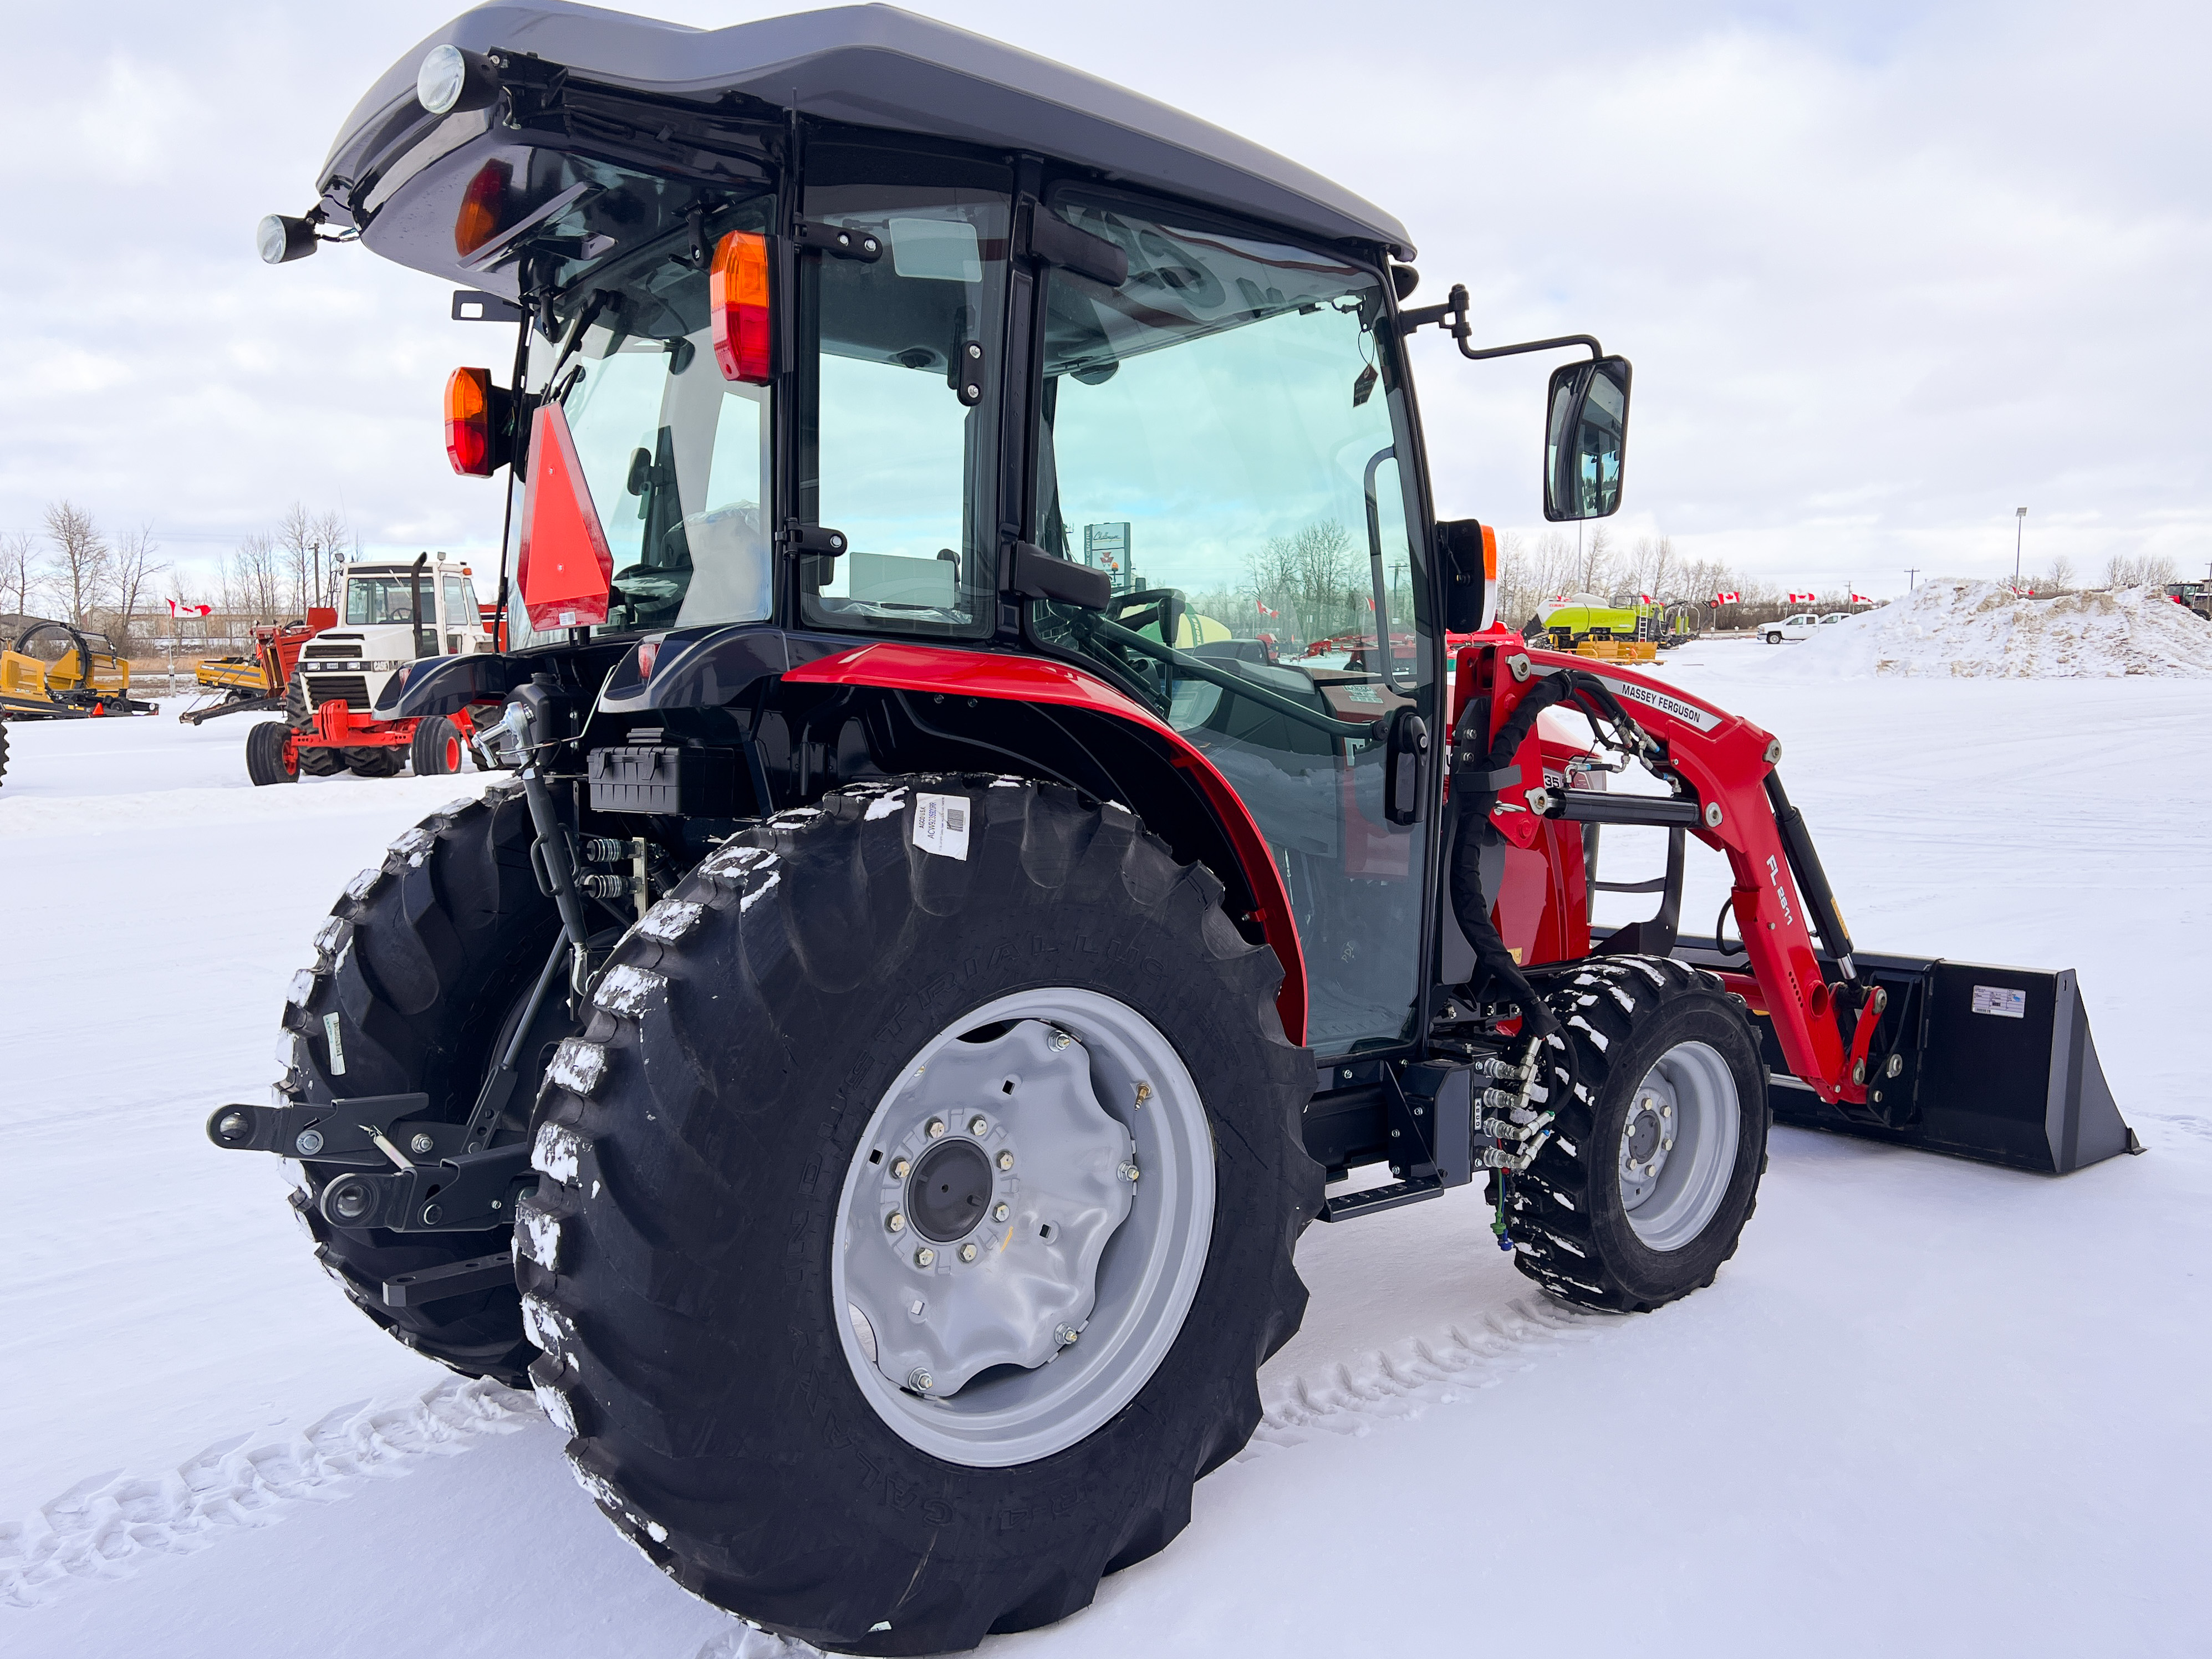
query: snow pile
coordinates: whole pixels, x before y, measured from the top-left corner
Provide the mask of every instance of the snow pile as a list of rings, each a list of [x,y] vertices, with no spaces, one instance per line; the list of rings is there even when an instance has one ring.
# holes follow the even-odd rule
[[[1942,578],[1924,583],[1899,602],[1822,629],[1808,642],[1784,647],[1791,660],[1776,665],[1787,672],[1817,678],[1857,678],[1869,675],[2034,678],[2153,677],[2212,678],[2212,626],[2152,587],[2065,594],[2045,599],[2016,597],[2002,585]]]

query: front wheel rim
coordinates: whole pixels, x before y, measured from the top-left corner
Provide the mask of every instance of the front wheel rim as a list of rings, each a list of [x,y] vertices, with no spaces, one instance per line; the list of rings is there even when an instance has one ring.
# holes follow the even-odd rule
[[[1697,1239],[1718,1212],[1732,1182],[1741,1138],[1741,1101],[1734,1073],[1720,1053],[1705,1042],[1687,1042],[1671,1048],[1650,1067],[1629,1100],[1616,1159],[1623,1206],[1631,1226],[1644,1247],[1661,1253],[1681,1249]]]
[[[833,1236],[831,1296],[839,1338],[854,1381],[879,1417],[912,1446],[966,1467],[1008,1467],[1050,1455],[1093,1434],[1138,1394],[1171,1348],[1194,1299],[1209,1249],[1215,1195],[1211,1132],[1196,1084],[1170,1041],[1143,1015],[1112,997],[1073,988],[1050,988],[1001,997],[957,1019],[918,1050],[880,1100],[848,1167]]]

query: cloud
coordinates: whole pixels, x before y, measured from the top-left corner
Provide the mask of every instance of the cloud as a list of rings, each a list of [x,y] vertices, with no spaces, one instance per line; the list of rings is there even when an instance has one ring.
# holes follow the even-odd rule
[[[2028,504],[2028,562],[2062,551],[2086,571],[2116,552],[2212,560],[2212,497],[2194,366],[2207,360],[2212,244],[2197,70],[2212,30],[2201,8],[2139,6],[1589,6],[1576,10],[1419,3],[1369,12],[1314,4],[1200,8],[1139,0],[1104,11],[969,0],[938,15],[1145,90],[1291,154],[1395,211],[1421,243],[1424,301],[1464,281],[1485,341],[1591,331],[1637,364],[1626,534],[1654,529],[1778,580],[1896,591],[1907,565],[1989,574],[2009,567],[2016,506]],[[69,495],[111,523],[152,522],[175,556],[213,553],[297,500],[345,510],[371,544],[483,550],[498,536],[499,489],[447,471],[438,433],[439,389],[452,365],[505,360],[501,331],[447,321],[444,288],[351,248],[272,271],[253,258],[255,219],[307,204],[313,170],[353,100],[446,15],[445,6],[167,8],[136,3],[27,13],[10,26],[15,61],[38,65],[0,109],[0,295],[9,316],[9,396],[0,399],[0,529],[34,527],[46,501]],[[1464,363],[1439,334],[1413,347],[1443,509],[1515,525],[1536,523],[1540,403],[1550,359]],[[662,8],[704,26],[734,21],[726,5]]]

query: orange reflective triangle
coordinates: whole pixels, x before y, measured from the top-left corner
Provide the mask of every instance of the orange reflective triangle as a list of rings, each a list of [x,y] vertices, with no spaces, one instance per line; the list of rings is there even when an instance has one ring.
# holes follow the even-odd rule
[[[530,623],[534,629],[547,630],[605,623],[612,568],[611,554],[562,409],[556,404],[540,404],[533,416],[530,462],[518,548],[517,580]]]

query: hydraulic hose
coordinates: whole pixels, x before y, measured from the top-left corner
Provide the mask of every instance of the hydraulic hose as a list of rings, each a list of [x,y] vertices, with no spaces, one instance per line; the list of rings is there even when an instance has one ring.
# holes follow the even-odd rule
[[[1559,1021],[1529,983],[1493,924],[1480,879],[1481,851],[1497,837],[1490,818],[1500,788],[1511,780],[1502,777],[1544,709],[1579,698],[1612,723],[1623,738],[1648,744],[1648,740],[1602,681],[1576,670],[1562,670],[1548,675],[1526,694],[1485,749],[1482,745],[1488,699],[1470,697],[1453,738],[1452,796],[1456,817],[1449,874],[1453,913],[1489,981],[1504,987],[1521,1008],[1524,1031],[1537,1037],[1559,1030]],[[1478,1001],[1472,975],[1466,994]]]

